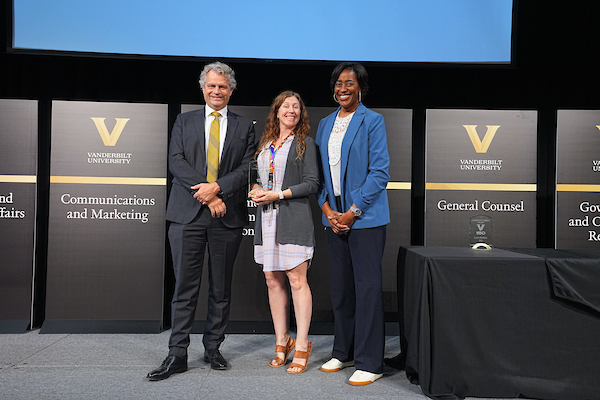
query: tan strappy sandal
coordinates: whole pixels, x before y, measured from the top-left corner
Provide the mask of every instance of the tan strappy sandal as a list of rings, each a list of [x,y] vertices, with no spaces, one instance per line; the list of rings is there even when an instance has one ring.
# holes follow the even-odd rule
[[[302,351],[296,350],[294,354],[294,358],[306,359],[306,363],[304,365],[297,363],[292,362],[286,371],[287,373],[296,374],[304,372],[308,364],[308,360],[310,355],[312,351],[312,342],[309,342],[308,345],[307,351]],[[290,369],[296,368],[296,367],[301,369],[298,371],[290,371]]]
[[[284,359],[277,357],[267,364],[272,367],[279,367],[285,365],[287,361],[289,355],[295,346],[295,340],[289,335],[286,346],[276,345],[276,353],[284,353]]]

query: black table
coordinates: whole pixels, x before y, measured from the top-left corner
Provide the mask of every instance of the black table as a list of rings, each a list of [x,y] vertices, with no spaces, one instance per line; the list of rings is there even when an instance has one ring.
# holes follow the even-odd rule
[[[509,251],[501,249],[481,250],[453,247],[409,247],[400,249],[398,260],[399,303],[403,351],[407,355],[406,372],[411,381],[420,385],[425,395],[433,398],[494,397],[519,397],[566,400],[600,399],[600,312],[591,305],[557,297],[554,293],[556,286],[548,265],[560,263],[576,277],[581,278],[572,289],[576,292],[579,284],[588,282],[587,290],[595,285],[600,295],[600,254],[588,254],[546,249]]]

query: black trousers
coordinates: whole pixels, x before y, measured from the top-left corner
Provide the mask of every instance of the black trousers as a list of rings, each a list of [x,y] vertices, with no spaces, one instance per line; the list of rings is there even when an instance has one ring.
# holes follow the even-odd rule
[[[354,360],[356,369],[376,373],[382,373],[385,342],[385,323],[382,284],[382,260],[386,237],[386,226],[365,229],[352,229],[348,235],[336,235],[331,229],[327,229],[327,235],[330,264],[331,297],[334,316],[334,344],[332,356],[342,361]]]
[[[242,228],[227,228],[219,218],[213,218],[208,208],[204,207],[190,224],[171,223],[169,230],[169,238],[173,260],[173,267],[176,281],[172,304],[172,330],[169,342],[169,355],[187,358],[187,349],[190,343],[190,334],[194,321],[201,282],[205,251],[208,247],[208,276],[209,282],[207,319],[203,339],[204,348],[209,351],[217,349],[224,339],[224,332],[229,319],[231,292],[231,286],[234,262],[242,239]]]

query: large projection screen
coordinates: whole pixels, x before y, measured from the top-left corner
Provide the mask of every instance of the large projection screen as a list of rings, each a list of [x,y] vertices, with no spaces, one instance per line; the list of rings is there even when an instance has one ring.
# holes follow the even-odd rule
[[[157,0],[150,2],[139,0],[106,0],[99,2],[68,0],[53,2],[42,0],[14,0],[14,48],[19,49],[101,53],[269,60],[346,60],[380,62],[480,63],[507,64],[511,62],[513,18],[513,0],[406,0],[402,1],[372,0],[368,2],[356,0],[309,0],[299,3],[270,0],[259,1],[231,0],[227,2],[212,2],[192,0]]]

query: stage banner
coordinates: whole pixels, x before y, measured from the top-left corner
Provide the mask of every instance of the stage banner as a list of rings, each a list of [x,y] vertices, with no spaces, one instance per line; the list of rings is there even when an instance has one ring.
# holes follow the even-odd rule
[[[384,255],[384,297],[386,312],[394,313],[397,309],[396,266],[399,245],[410,245],[410,217],[412,110],[392,109],[373,109],[384,116],[385,120],[391,161],[390,168],[391,179],[388,189],[392,222],[388,227],[386,249]],[[272,324],[264,275],[259,265],[254,262],[253,238],[256,209],[252,201],[248,199],[249,224],[243,231],[244,236],[236,261],[233,278],[231,315],[228,332],[247,332],[249,326],[255,331],[272,332]],[[315,228],[316,246],[308,277],[313,297],[313,315],[310,333],[331,333],[333,317],[330,299],[329,266],[326,237],[321,221],[321,210],[314,196],[310,198]],[[263,133],[270,106],[237,106],[229,105],[230,110],[255,122],[257,143]],[[208,290],[206,267],[203,273],[203,281],[196,314],[195,332],[202,332],[206,314],[207,288]],[[310,136],[315,138],[319,120],[334,112],[336,108],[318,107],[307,107],[311,127]],[[182,113],[203,108],[203,105],[182,105]]]
[[[20,333],[26,331],[31,322],[32,292],[34,273],[34,245],[35,229],[38,118],[38,102],[33,100],[0,99],[0,276],[0,333]]]
[[[556,212],[556,248],[571,249],[600,249],[600,110],[558,110],[557,129]]]
[[[536,197],[537,111],[493,110],[451,110],[429,109],[426,115],[426,245],[473,246],[514,247],[523,248],[536,247]]]
[[[163,303],[167,153],[168,129],[167,123],[168,107],[161,104],[147,104],[52,101],[52,132],[46,316],[41,333],[74,332],[157,332],[161,329]]]

